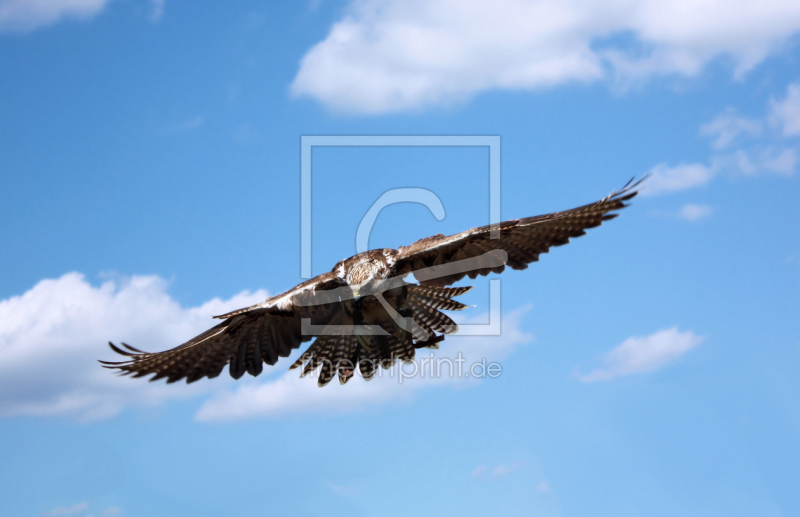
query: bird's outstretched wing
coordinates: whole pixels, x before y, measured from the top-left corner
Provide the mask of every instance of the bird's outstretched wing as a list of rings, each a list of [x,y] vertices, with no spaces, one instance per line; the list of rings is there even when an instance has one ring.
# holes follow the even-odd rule
[[[231,376],[237,379],[247,372],[255,376],[261,373],[264,363],[274,365],[280,357],[286,357],[303,342],[311,340],[314,336],[301,334],[301,318],[309,318],[315,324],[326,324],[338,309],[339,303],[315,303],[309,299],[341,286],[341,281],[332,273],[326,273],[307,281],[282,294],[250,307],[234,311],[217,317],[224,320],[219,324],[181,345],[172,349],[155,353],[144,352],[123,343],[121,347],[108,343],[115,352],[128,357],[127,361],[115,362],[101,361],[105,367],[118,370],[136,377],[154,374],[150,381],[167,377],[168,384],[185,378],[189,384],[204,377],[212,378],[219,375],[228,364]]]
[[[487,226],[472,229],[452,236],[436,235],[399,248],[396,263],[398,274],[414,273],[416,279],[423,285],[442,286],[450,285],[467,276],[473,279],[480,275],[503,272],[506,264],[513,269],[525,269],[529,263],[537,261],[540,254],[548,252],[550,247],[568,243],[570,238],[584,235],[586,229],[595,227],[617,216],[614,212],[627,206],[624,202],[637,195],[636,187],[643,181],[631,181],[625,187],[596,202],[569,210],[527,218],[505,221],[495,227]],[[499,229],[499,238],[492,238],[492,229]]]

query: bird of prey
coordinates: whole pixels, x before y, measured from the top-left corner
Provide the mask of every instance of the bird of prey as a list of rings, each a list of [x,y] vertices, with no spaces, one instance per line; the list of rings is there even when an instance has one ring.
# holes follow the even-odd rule
[[[221,323],[175,348],[157,353],[146,353],[122,342],[122,348],[110,343],[112,350],[128,358],[120,362],[101,361],[105,367],[138,377],[155,374],[150,380],[165,378],[170,383],[183,379],[190,383],[205,377],[214,378],[228,365],[231,377],[238,379],[246,372],[256,377],[263,371],[263,363],[272,365],[305,342],[317,338],[289,369],[303,367],[301,377],[320,369],[317,385],[324,386],[337,376],[343,385],[358,371],[365,380],[372,380],[378,366],[389,369],[397,360],[411,362],[418,348],[437,348],[445,335],[455,333],[459,327],[441,310],[456,311],[468,307],[452,298],[469,291],[472,287],[448,287],[463,278],[502,272],[506,266],[518,270],[525,269],[553,246],[559,246],[614,217],[638,191],[633,181],[599,201],[569,210],[471,229],[451,236],[435,235],[396,249],[381,249],[364,252],[339,262],[331,270],[261,303],[217,316]],[[413,274],[418,283],[405,282],[408,274]]]

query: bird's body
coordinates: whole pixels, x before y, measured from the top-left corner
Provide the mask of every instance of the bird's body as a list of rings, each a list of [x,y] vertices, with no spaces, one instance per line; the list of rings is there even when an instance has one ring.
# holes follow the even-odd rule
[[[371,250],[340,261],[331,270],[261,303],[218,316],[221,323],[178,347],[160,353],[146,353],[124,344],[125,350],[110,344],[115,351],[131,359],[121,362],[104,362],[105,366],[138,377],[155,373],[151,380],[166,378],[169,383],[185,378],[190,382],[206,377],[216,377],[228,364],[231,376],[238,379],[245,373],[260,375],[264,363],[272,365],[281,357],[286,357],[304,342],[317,338],[290,368],[304,367],[301,375],[307,375],[321,366],[318,385],[325,385],[337,374],[341,383],[347,382],[357,369],[367,381],[374,376],[377,366],[388,368],[397,360],[412,361],[417,347],[437,348],[445,335],[457,332],[458,326],[440,310],[461,310],[468,307],[452,299],[468,291],[472,287],[446,287],[464,278],[503,272],[506,265],[514,269],[524,269],[552,246],[562,245],[616,215],[608,212],[624,208],[624,202],[636,195],[633,184],[595,203],[562,212],[503,222],[498,225],[476,228],[452,236],[436,235],[396,249]],[[408,274],[413,274],[419,284],[405,282]]]
[[[332,271],[352,289],[355,296],[362,296],[380,290],[394,274],[395,258],[398,252],[392,249],[383,249],[379,250],[372,250],[362,253],[341,261],[335,265]]]

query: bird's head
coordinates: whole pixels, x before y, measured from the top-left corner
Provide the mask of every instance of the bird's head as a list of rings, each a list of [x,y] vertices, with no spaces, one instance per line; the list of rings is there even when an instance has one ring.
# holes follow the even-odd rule
[[[380,268],[371,260],[367,259],[358,262],[349,268],[346,275],[346,280],[352,291],[355,297],[360,297],[365,296],[375,291],[376,285],[380,279],[376,278]]]

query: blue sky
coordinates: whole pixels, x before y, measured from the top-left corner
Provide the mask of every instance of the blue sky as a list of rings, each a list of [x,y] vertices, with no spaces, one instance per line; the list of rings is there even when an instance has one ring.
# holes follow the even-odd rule
[[[657,2],[646,0],[599,4],[511,0],[479,2],[372,0],[350,3],[325,0],[277,6],[246,0],[197,6],[165,0],[0,0],[0,269],[0,516],[335,515],[415,515],[669,516],[799,515],[800,438],[800,188],[797,177],[800,134],[800,9],[796,2]],[[254,303],[300,282],[300,139],[302,135],[500,135],[502,144],[502,216],[509,219],[560,210],[597,200],[635,176],[651,174],[644,192],[619,218],[550,253],[525,271],[501,274],[502,335],[449,337],[435,357],[467,356],[501,363],[503,373],[495,379],[385,378],[324,387],[285,371],[297,353],[255,379],[216,378],[185,386],[117,378],[95,363],[113,357],[104,343],[121,340],[154,352],[174,346],[211,326],[210,315]],[[313,157],[313,273],[322,273],[353,252],[360,219],[383,192],[398,187],[424,187],[439,195],[447,215],[439,222],[420,204],[393,205],[382,211],[372,232],[372,247],[397,247],[434,233],[454,233],[489,222],[487,148],[316,148]],[[489,281],[482,277],[462,300],[477,307],[458,315],[463,323],[488,321]]]

